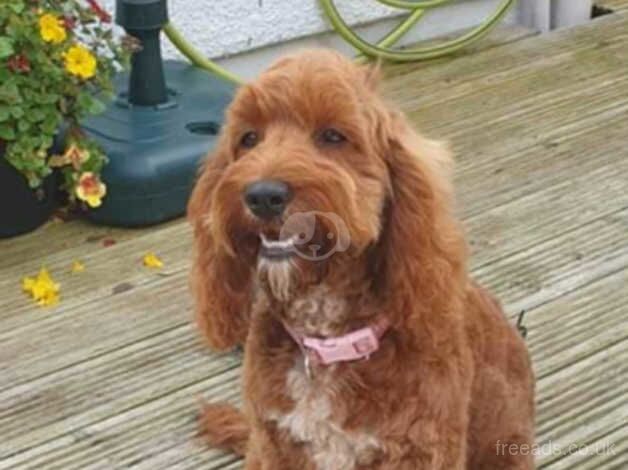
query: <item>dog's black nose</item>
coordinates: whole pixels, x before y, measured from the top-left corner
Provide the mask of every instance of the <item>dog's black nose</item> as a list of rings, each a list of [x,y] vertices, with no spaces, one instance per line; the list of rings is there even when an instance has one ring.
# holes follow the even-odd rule
[[[286,183],[276,180],[260,180],[247,186],[244,192],[244,201],[253,214],[262,219],[269,219],[281,215],[284,211],[292,195],[290,188]]]

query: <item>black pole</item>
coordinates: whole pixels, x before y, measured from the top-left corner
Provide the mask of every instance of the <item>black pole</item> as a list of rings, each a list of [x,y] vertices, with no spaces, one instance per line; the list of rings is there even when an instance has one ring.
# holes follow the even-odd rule
[[[168,21],[167,4],[166,0],[117,0],[116,9],[116,23],[123,27],[128,34],[138,39],[141,44],[141,50],[133,54],[131,62],[131,69],[129,83],[129,102],[134,105],[147,106],[153,106],[165,103],[168,99],[160,45],[160,33],[162,28]]]

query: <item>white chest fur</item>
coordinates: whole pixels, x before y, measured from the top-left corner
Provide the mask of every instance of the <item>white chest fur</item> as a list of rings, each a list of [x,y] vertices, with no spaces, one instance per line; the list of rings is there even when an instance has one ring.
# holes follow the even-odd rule
[[[277,423],[280,428],[289,431],[294,440],[306,444],[311,457],[319,470],[351,470],[360,465],[367,465],[372,462],[381,447],[376,437],[364,432],[348,432],[344,430],[333,420],[330,397],[331,389],[311,381],[306,374],[302,362],[298,361],[294,368],[289,371],[286,378],[288,391],[295,403],[293,410],[289,413],[284,415],[272,414],[269,418]]]

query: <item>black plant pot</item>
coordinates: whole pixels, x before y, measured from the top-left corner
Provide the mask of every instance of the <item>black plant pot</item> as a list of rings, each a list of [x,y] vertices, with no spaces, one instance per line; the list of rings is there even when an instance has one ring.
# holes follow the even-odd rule
[[[56,206],[56,179],[54,175],[47,177],[40,188],[36,190],[30,188],[26,180],[4,157],[4,149],[0,142],[0,239],[14,236],[34,230],[48,220]]]

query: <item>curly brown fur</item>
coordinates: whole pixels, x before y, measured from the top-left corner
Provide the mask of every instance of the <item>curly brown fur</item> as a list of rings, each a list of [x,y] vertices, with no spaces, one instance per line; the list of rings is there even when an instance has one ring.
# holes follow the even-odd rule
[[[230,107],[218,149],[205,166],[190,202],[189,215],[195,228],[196,254],[194,273],[198,323],[212,347],[225,350],[245,341],[244,412],[251,434],[240,433],[236,449],[246,449],[246,468],[280,470],[533,469],[532,457],[523,453],[503,454],[498,445],[531,445],[533,441],[533,377],[525,345],[503,315],[498,303],[467,275],[465,238],[452,211],[451,162],[446,148],[417,134],[402,116],[378,96],[374,70],[358,67],[334,52],[311,51],[281,59],[256,81],[241,88]],[[260,234],[274,237],[292,215],[309,211],[335,214],[344,222],[350,243],[347,249],[317,262],[293,255],[282,267],[260,261]],[[378,314],[385,314],[392,325],[369,360],[313,367],[311,379],[305,373],[302,354],[283,325],[310,335],[337,336],[366,325]],[[285,181],[295,194],[283,215],[269,222],[256,218],[246,209],[242,196],[245,186],[262,178]],[[206,418],[215,445],[221,445],[220,430],[244,426],[234,410],[219,414],[213,407]],[[321,132],[332,127],[347,138],[333,144],[321,139]],[[260,137],[254,146],[240,144],[243,135],[252,129]],[[315,221],[335,238],[342,236],[328,220]]]

